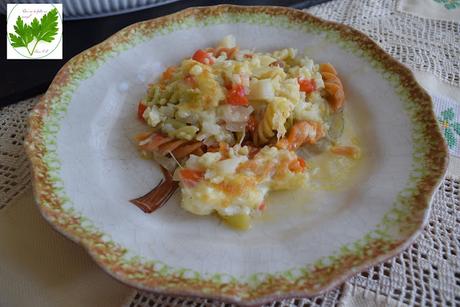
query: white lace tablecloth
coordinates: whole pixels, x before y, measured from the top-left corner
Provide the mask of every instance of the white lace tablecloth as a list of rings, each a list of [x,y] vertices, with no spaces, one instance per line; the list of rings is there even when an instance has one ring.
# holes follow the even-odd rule
[[[409,249],[390,260],[355,276],[336,289],[313,298],[289,300],[271,303],[267,306],[426,306],[460,306],[460,157],[460,128],[460,103],[460,0],[337,0],[311,8],[310,12],[321,17],[350,25],[366,33],[396,58],[413,70],[417,79],[433,97],[436,112],[451,153],[448,175],[435,195],[431,219],[422,234]],[[81,249],[55,233],[40,217],[33,204],[28,166],[22,145],[24,138],[27,114],[36,102],[36,97],[0,109],[0,307],[21,306],[197,306],[230,306],[216,301],[155,295],[131,289],[111,279],[97,267]]]

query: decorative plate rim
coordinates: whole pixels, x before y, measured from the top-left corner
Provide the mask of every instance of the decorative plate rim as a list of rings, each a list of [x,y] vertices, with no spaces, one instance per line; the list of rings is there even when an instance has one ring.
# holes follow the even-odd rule
[[[26,151],[32,166],[32,180],[36,202],[43,217],[60,233],[82,246],[105,272],[130,286],[157,293],[178,296],[206,297],[246,305],[254,305],[280,299],[315,295],[335,287],[351,276],[397,254],[409,246],[425,225],[429,216],[431,200],[447,169],[448,157],[447,146],[442,136],[435,117],[430,97],[416,81],[411,71],[388,54],[363,33],[348,26],[324,20],[303,11],[282,7],[217,5],[219,6],[190,8],[174,14],[133,24],[119,31],[104,41],[80,53],[67,62],[58,72],[47,91],[30,114],[28,133],[25,143]],[[172,268],[160,262],[144,262],[137,257],[125,259],[126,249],[109,240],[69,206],[63,190],[62,179],[53,173],[60,169],[60,161],[56,152],[56,135],[59,131],[59,123],[65,114],[71,97],[67,92],[75,89],[79,79],[84,79],[91,75],[104,59],[136,44],[136,40],[146,40],[157,34],[168,33],[189,23],[201,25],[221,21],[241,22],[243,16],[245,21],[260,24],[272,23],[289,27],[298,27],[311,32],[323,32],[343,48],[356,51],[387,79],[404,102],[403,106],[411,122],[414,151],[412,158],[412,168],[407,186],[399,193],[392,209],[386,213],[378,227],[353,244],[352,249],[345,245],[337,253],[304,268],[294,268],[281,273],[265,274],[261,281],[256,273],[245,282],[221,273],[210,276],[186,276],[189,270]],[[399,238],[392,238],[384,231],[388,225],[398,226]],[[255,278],[253,287],[248,282],[251,278]],[[301,270],[296,278],[293,270]]]

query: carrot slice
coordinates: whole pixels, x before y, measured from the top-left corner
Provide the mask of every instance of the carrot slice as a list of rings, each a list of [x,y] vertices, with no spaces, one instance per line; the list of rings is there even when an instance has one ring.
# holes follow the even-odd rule
[[[242,106],[248,105],[249,101],[247,97],[245,95],[244,86],[240,84],[235,84],[237,85],[233,85],[232,89],[228,91],[227,96],[227,103],[233,105],[244,105]]]
[[[138,106],[137,115],[140,120],[145,121],[144,117],[143,116],[144,111],[147,109],[147,106],[141,102],[139,102]]]
[[[297,157],[297,159],[291,161],[288,165],[288,169],[293,172],[303,172],[307,166],[307,165],[304,159],[300,157]]]
[[[176,67],[172,66],[169,66],[162,74],[161,79],[162,81],[166,81],[171,79],[173,74],[176,70]]]
[[[179,171],[180,178],[182,183],[187,187],[193,187],[204,178],[204,172],[200,170],[192,169],[188,168],[184,168]]]
[[[307,93],[310,93],[316,90],[316,85],[314,80],[312,79],[300,79],[299,77],[298,82],[300,87],[300,91]]]
[[[140,142],[145,140],[153,134],[150,132],[142,132],[137,134],[134,136],[134,140],[137,142]]]
[[[229,145],[227,143],[221,142],[219,144],[219,152],[221,153],[222,157],[221,159],[225,159],[229,158]]]
[[[192,57],[192,59],[203,64],[207,64],[212,65],[214,62],[209,53],[201,49],[200,49],[196,51]]]
[[[354,146],[332,146],[330,149],[331,152],[335,154],[344,156],[348,157],[352,159],[359,159],[361,155],[360,149]]]

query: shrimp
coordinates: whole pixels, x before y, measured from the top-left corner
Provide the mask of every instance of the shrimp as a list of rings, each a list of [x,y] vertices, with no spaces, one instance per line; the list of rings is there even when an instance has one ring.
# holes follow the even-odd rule
[[[297,149],[304,144],[315,144],[317,141],[325,136],[325,132],[321,123],[314,121],[304,120],[306,121],[300,121],[295,123],[290,129],[287,136],[279,140],[276,145],[279,148],[293,150]]]

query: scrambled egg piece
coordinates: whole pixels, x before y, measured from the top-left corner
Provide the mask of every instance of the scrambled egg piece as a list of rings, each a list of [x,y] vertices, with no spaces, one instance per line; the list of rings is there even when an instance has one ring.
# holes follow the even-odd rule
[[[268,191],[273,190],[292,189],[304,186],[309,179],[304,162],[293,151],[266,146],[249,159],[249,147],[236,145],[224,152],[209,152],[199,157],[194,155],[190,156],[184,167],[176,170],[175,176],[180,182],[182,194],[182,207],[193,214],[206,215],[216,212],[221,216],[252,215],[265,208],[264,199]]]

